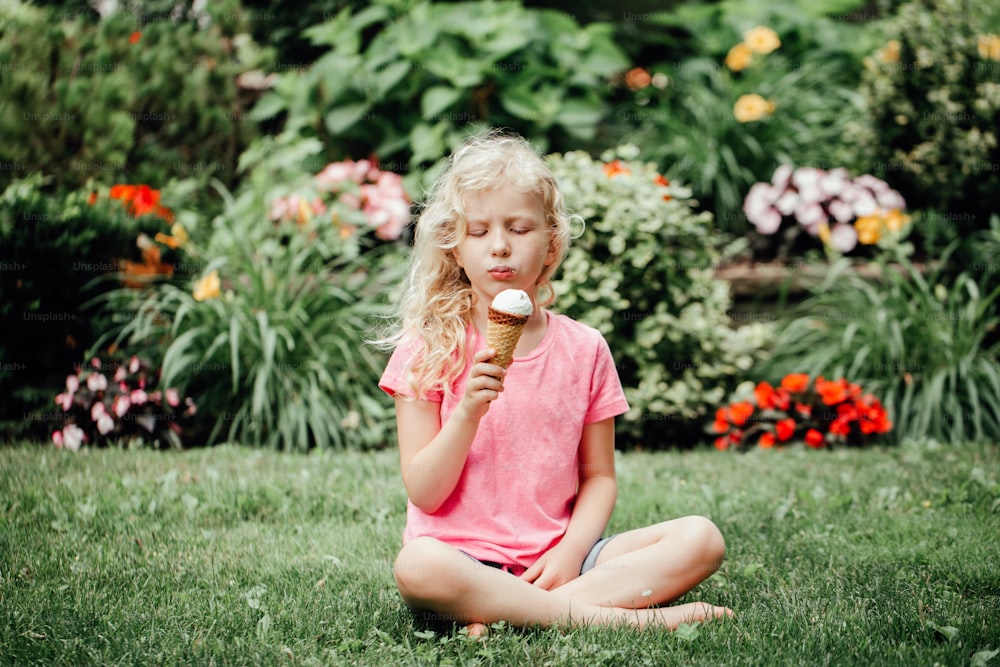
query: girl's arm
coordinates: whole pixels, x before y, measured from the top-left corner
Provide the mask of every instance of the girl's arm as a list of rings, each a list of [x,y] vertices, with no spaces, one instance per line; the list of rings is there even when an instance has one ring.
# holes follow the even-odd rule
[[[566,533],[558,544],[540,557],[521,577],[532,582],[537,586],[550,590],[578,577],[584,559],[591,548],[602,535],[608,523],[616,502],[617,490],[614,456],[614,417],[588,424],[584,426],[579,452],[579,488],[573,511]]]
[[[395,403],[402,478],[410,500],[424,512],[434,513],[452,493],[460,477],[481,419],[504,386],[497,378],[507,373],[501,367],[484,362],[496,354],[493,349],[485,349],[475,355],[463,398],[445,423],[440,422],[440,403],[420,400],[409,401],[397,396]]]

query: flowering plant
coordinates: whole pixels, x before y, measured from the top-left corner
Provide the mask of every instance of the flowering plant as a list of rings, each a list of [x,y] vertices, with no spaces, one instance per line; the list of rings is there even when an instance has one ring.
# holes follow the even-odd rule
[[[162,445],[167,443],[179,448],[182,431],[174,409],[182,407],[182,399],[177,389],[169,388],[162,390],[156,388],[160,373],[134,354],[127,362],[103,362],[98,358],[92,358],[89,367],[80,367],[75,374],[67,376],[65,391],[56,396],[55,401],[64,411],[65,425],[52,433],[52,440],[57,447],[78,450],[84,442],[96,443],[103,438],[108,439],[115,437],[128,441],[152,439]],[[188,397],[183,400],[183,417],[191,416],[197,411],[194,401]]]
[[[374,229],[375,236],[384,241],[397,240],[410,220],[410,202],[402,186],[402,179],[398,174],[381,170],[374,162],[364,159],[357,161],[348,160],[329,164],[311,179],[316,192],[312,196],[292,195],[276,199],[271,206],[270,217],[274,222],[295,220],[301,226],[315,218],[328,218],[339,231],[342,239],[352,239],[360,229]]]
[[[903,211],[906,205],[901,195],[882,180],[867,174],[852,178],[844,168],[828,171],[810,167],[795,168],[786,164],[776,168],[770,183],[758,182],[751,187],[744,201],[742,209],[759,234],[772,235],[784,226],[820,238],[825,246],[841,253],[851,252],[858,244],[869,245],[878,243],[886,233],[898,234],[911,220]]]
[[[844,379],[829,381],[819,376],[811,383],[808,374],[788,374],[776,389],[766,382],[759,382],[754,389],[754,401],[740,401],[717,409],[712,429],[718,436],[715,440],[716,448],[722,450],[731,448],[744,450],[756,445],[762,448],[770,448],[778,444],[804,441],[809,447],[822,448],[828,445],[865,445],[871,437],[889,432],[893,426],[879,399]]]

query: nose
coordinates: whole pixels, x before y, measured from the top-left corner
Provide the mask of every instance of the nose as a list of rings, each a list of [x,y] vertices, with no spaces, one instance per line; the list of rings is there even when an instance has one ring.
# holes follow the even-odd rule
[[[491,255],[504,257],[510,254],[510,244],[507,238],[507,233],[503,230],[497,230],[491,237]]]

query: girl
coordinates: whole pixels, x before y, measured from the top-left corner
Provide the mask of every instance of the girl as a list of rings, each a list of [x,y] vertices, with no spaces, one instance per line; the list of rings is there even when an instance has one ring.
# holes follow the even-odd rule
[[[614,418],[628,409],[609,348],[598,331],[543,308],[554,300],[551,281],[568,245],[569,222],[556,182],[544,162],[522,138],[491,132],[469,139],[451,158],[415,228],[414,249],[394,331],[379,342],[394,351],[379,385],[395,399],[402,478],[409,497],[403,547],[395,562],[394,576],[405,604],[434,618],[468,624],[470,635],[483,632],[486,624],[502,620],[517,626],[568,626],[572,624],[667,626],[731,614],[730,610],[701,603],[665,607],[716,571],[724,557],[724,541],[715,524],[695,515],[602,538],[615,503]],[[526,291],[536,306],[517,345],[514,362],[506,371],[490,362],[495,350],[484,348],[488,306],[498,292],[511,287]]]

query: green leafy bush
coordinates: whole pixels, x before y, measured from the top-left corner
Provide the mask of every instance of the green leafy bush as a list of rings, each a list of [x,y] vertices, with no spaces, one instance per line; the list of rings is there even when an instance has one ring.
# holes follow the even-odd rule
[[[887,252],[878,257],[883,276],[880,282],[866,281],[850,271],[847,259],[834,264],[825,283],[795,310],[789,321],[780,324],[772,358],[763,365],[763,376],[775,381],[785,373],[804,371],[829,378],[849,377],[881,397],[894,425],[893,435],[898,439],[928,437],[953,443],[971,439],[995,442],[1000,436],[1000,344],[994,339],[1000,322],[998,304],[999,288],[984,292],[982,278],[965,271],[952,278],[943,273],[950,253],[943,254],[938,265],[925,275],[900,252]]]
[[[163,184],[174,178],[218,179],[231,184],[238,154],[255,133],[255,124],[245,111],[248,100],[237,87],[237,77],[265,60],[248,35],[235,33],[213,21],[210,13],[202,14],[209,27],[201,28],[196,21],[162,19],[145,23],[146,15],[122,10],[96,22],[86,16],[46,10],[14,1],[0,3],[0,61],[4,66],[0,89],[0,186],[37,171],[52,176],[54,188],[75,189],[92,179],[105,184],[128,177],[137,181]],[[220,17],[234,6],[231,2],[212,5]]]
[[[111,308],[126,314],[127,325],[116,338],[130,349],[157,351],[162,362],[162,385],[175,387],[196,401],[201,429],[187,444],[210,444],[222,440],[287,449],[319,447],[378,447],[391,440],[391,410],[376,384],[386,359],[360,342],[374,319],[388,312],[384,303],[385,291],[400,280],[403,264],[393,243],[375,243],[376,219],[368,232],[341,223],[354,220],[332,201],[313,209],[313,198],[299,195],[290,218],[288,200],[276,201],[261,195],[272,191],[257,179],[264,171],[251,174],[253,180],[214,223],[215,231],[205,242],[189,241],[185,248],[192,264],[201,267],[196,280],[158,283],[137,299],[134,291],[119,291],[110,298]],[[329,188],[328,193],[347,192],[357,184],[350,180],[343,188]],[[349,238],[350,234],[365,234],[363,239]]]
[[[900,191],[913,208],[932,210],[929,214],[949,230],[948,241],[967,236],[974,229],[987,229],[990,213],[1000,212],[995,194],[1000,190],[1000,148],[997,131],[1000,126],[1000,35],[992,34],[1000,31],[1000,12],[983,2],[962,0],[918,0],[899,7],[898,14],[886,23],[884,31],[889,41],[866,60],[861,88],[866,105],[864,126],[857,132],[856,143],[874,171]]]
[[[114,325],[113,317],[88,304],[99,295],[118,284],[116,280],[102,281],[102,276],[115,275],[125,259],[137,259],[136,239],[140,232],[152,236],[166,228],[163,220],[152,216],[131,217],[120,202],[103,198],[90,205],[88,192],[77,191],[58,198],[43,193],[43,178],[38,174],[8,186],[0,199],[0,331],[0,358],[4,364],[0,379],[0,419],[6,437],[17,433],[43,438],[51,418],[53,389],[62,385],[67,374],[106,328]]]
[[[559,296],[555,305],[563,312],[602,331],[615,355],[631,411],[618,423],[623,440],[649,448],[690,445],[705,438],[699,423],[720,403],[759,356],[770,335],[767,325],[755,323],[736,329],[731,328],[729,285],[713,276],[719,257],[709,212],[694,213],[688,189],[666,182],[650,164],[635,161],[639,151],[630,145],[604,155],[601,163],[580,150],[548,158],[570,210],[585,220],[583,234],[572,243],[555,285]]]
[[[343,10],[327,21],[306,31],[313,44],[328,50],[310,67],[281,73],[272,89],[253,110],[258,118],[285,114],[284,132],[296,137],[320,139],[325,150],[323,161],[375,155],[393,171],[405,171],[421,178],[421,169],[438,161],[469,131],[462,128],[474,123],[510,127],[546,150],[573,147],[592,140],[606,108],[601,94],[608,78],[627,63],[611,37],[611,25],[596,23],[581,27],[567,13],[525,8],[517,1],[434,3],[423,0],[377,3],[361,11]]]
[[[668,177],[689,182],[700,203],[716,213],[716,225],[727,231],[741,235],[748,228],[739,207],[751,183],[767,179],[781,162],[824,168],[844,166],[843,132],[860,114],[860,102],[854,90],[859,77],[860,54],[855,52],[858,43],[867,43],[867,29],[821,16],[822,7],[733,2],[684,5],[671,11],[652,15],[651,23],[673,33],[663,38],[673,50],[645,53],[650,60],[624,78],[625,94],[613,117],[619,132],[629,132],[631,139],[648,148],[647,157],[655,161]]]

